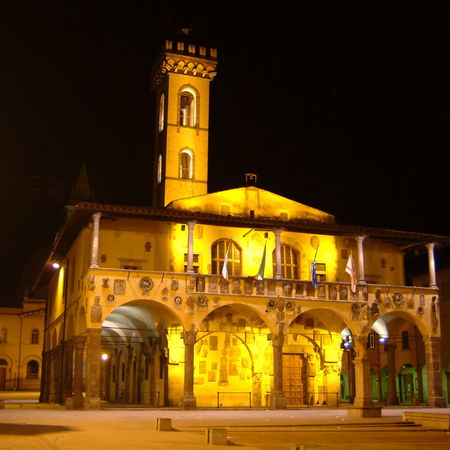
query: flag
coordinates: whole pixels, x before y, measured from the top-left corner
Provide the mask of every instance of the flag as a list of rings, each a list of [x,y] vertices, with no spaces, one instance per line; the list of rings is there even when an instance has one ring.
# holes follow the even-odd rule
[[[265,244],[263,254],[259,270],[258,274],[256,275],[256,279],[259,280],[263,280],[264,276],[265,263],[266,255],[266,242]]]
[[[231,244],[229,244],[226,251],[225,256],[225,257],[222,269],[222,275],[225,280],[228,280],[228,254]]]
[[[356,292],[356,273],[354,261],[352,254],[352,252],[350,252],[350,253],[345,270],[345,272],[349,274],[351,278],[351,289],[353,293]]]
[[[316,269],[316,262],[315,259],[312,263],[311,273],[312,283],[315,288],[318,286],[317,276]]]
[[[312,283],[315,288],[318,286],[317,274],[316,269],[316,259],[318,251],[319,246],[317,245],[313,262],[312,261],[311,274]]]

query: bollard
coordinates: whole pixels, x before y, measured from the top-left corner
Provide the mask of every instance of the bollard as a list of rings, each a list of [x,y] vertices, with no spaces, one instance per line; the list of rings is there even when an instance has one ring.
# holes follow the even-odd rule
[[[159,431],[173,431],[173,429],[171,423],[171,418],[157,418],[156,425],[156,430]]]
[[[227,439],[227,430],[224,428],[208,428],[206,431],[206,440],[208,444],[213,445],[226,445],[228,444]]]

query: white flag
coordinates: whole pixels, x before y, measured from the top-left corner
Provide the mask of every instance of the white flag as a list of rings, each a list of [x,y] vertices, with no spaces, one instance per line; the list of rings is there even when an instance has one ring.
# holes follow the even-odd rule
[[[225,254],[225,257],[222,269],[222,275],[225,280],[228,280],[228,266],[227,268],[228,262],[228,253],[230,246],[229,244]]]
[[[345,270],[345,272],[349,274],[351,278],[351,289],[353,293],[356,292],[356,273],[354,261],[352,254],[352,252],[350,252],[350,253]]]

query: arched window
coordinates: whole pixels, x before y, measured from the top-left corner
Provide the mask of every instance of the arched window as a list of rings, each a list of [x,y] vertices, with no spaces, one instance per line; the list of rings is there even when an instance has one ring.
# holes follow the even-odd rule
[[[180,91],[179,108],[179,122],[181,126],[188,126],[195,127],[197,124],[197,95],[194,89],[190,87],[185,87]]]
[[[281,247],[281,269],[282,277],[288,279],[299,279],[299,259],[298,252],[294,249],[288,245],[282,244]],[[274,250],[273,255],[273,275],[275,278],[276,270],[276,250]]]
[[[37,379],[39,376],[39,363],[35,360],[31,360],[27,363],[26,372],[26,378],[29,379]]]
[[[39,342],[39,330],[37,329],[33,329],[31,333],[31,344],[38,344]]]
[[[188,149],[184,149],[180,152],[179,161],[179,177],[183,179],[193,179],[193,152]]]
[[[228,274],[231,276],[241,276],[241,249],[235,242],[229,239],[221,239],[215,242],[214,242],[211,248],[211,274],[221,274],[226,255],[228,263],[227,264]]]
[[[5,343],[7,343],[8,339],[8,329],[3,327],[0,331],[0,344]]]
[[[162,157],[161,153],[158,157],[157,172],[157,182],[160,183],[161,183],[162,179]]]
[[[158,127],[160,132],[164,129],[164,123],[165,103],[165,97],[164,93],[162,93],[160,98],[159,113],[159,123]]]

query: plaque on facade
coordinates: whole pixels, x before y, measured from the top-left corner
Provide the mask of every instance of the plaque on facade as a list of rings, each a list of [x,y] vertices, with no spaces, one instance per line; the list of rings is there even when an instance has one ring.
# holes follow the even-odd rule
[[[198,296],[197,299],[197,304],[200,309],[206,309],[208,305],[208,300],[206,296]]]
[[[173,300],[176,307],[179,308],[181,306],[182,302],[182,297],[180,296],[175,296]]]
[[[94,299],[94,305],[91,306],[91,322],[98,323],[102,321],[102,308],[100,304],[99,305],[100,300],[100,296],[96,296]]]
[[[171,290],[176,291],[179,289],[179,281],[176,279],[172,279],[171,282]]]
[[[399,307],[403,304],[404,299],[402,293],[398,292],[394,292],[394,293],[392,296],[392,300],[395,305]]]
[[[102,287],[105,288],[109,288],[109,278],[103,278],[102,281],[103,282]]]
[[[238,280],[233,280],[232,283],[232,293],[235,294],[241,294],[240,283],[240,281]]]
[[[167,287],[164,287],[161,292],[161,298],[163,301],[167,301],[168,299],[168,295],[169,291]]]
[[[115,298],[113,294],[109,294],[107,297],[108,302],[112,302],[116,299]]]
[[[149,291],[153,288],[153,282],[151,278],[149,277],[144,277],[140,279],[139,284],[140,288],[144,291],[148,292]]]
[[[329,289],[329,294],[330,300],[337,300],[337,290],[336,286],[332,285]]]
[[[407,300],[406,305],[407,303],[407,308],[410,309],[414,309],[414,297],[411,295]]]
[[[291,296],[292,294],[292,283],[283,283],[283,295],[286,296]]]
[[[266,311],[272,311],[276,306],[276,301],[272,299],[270,300],[268,300],[266,304]]]
[[[116,279],[114,280],[113,289],[113,293],[116,294],[125,294],[126,288],[126,280],[124,279]]]

